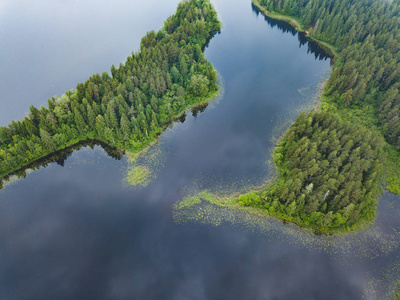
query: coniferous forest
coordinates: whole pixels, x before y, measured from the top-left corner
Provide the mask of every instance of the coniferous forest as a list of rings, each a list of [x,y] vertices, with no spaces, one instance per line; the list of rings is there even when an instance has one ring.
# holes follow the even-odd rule
[[[240,206],[254,206],[262,209],[268,213],[304,226],[309,226],[323,231],[334,228],[349,228],[360,220],[370,220],[374,217],[377,200],[380,190],[379,184],[381,179],[384,141],[365,127],[355,125],[341,119],[335,114],[323,111],[319,112],[312,111],[311,113],[302,113],[286,133],[279,145],[275,150],[274,159],[279,173],[278,180],[271,188],[239,196],[238,201]]]
[[[378,127],[389,143],[400,149],[400,96],[399,92],[400,82],[400,29],[399,25],[400,11],[400,1],[373,1],[363,0],[359,1],[347,0],[342,1],[324,0],[307,0],[303,1],[287,0],[260,0],[259,3],[268,10],[295,17],[309,30],[308,36],[331,44],[338,54],[334,59],[333,72],[328,81],[325,94],[338,110],[349,108],[354,108],[354,113],[363,114],[359,119],[374,122],[370,126],[374,125]],[[358,108],[362,112],[357,112]]]
[[[298,24],[308,37],[321,43],[324,48],[329,47],[334,54],[333,61],[333,71],[322,94],[321,112],[303,113],[284,135],[275,151],[274,158],[278,171],[277,180],[270,189],[255,193],[246,194],[239,197],[239,205],[262,207],[269,213],[304,226],[309,226],[325,232],[330,232],[335,229],[351,229],[364,220],[370,220],[374,217],[378,198],[381,194],[381,186],[385,174],[389,190],[397,193],[400,182],[399,172],[400,126],[400,72],[400,29],[399,25],[400,9],[400,2],[375,1],[291,0],[260,0],[252,2],[271,16],[281,16],[293,18],[293,23]],[[390,160],[391,168],[384,167],[388,155]]]
[[[202,51],[209,39],[220,30],[221,25],[216,12],[208,0],[192,0],[181,2],[178,6],[176,13],[166,20],[162,29],[148,32],[141,42],[140,51],[129,56],[124,64],[111,68],[111,76],[106,72],[92,75],[85,83],[79,83],[75,90],[66,92],[62,97],[54,97],[48,100],[48,107],[38,108],[31,106],[29,115],[21,121],[13,121],[6,127],[0,127],[0,178],[56,151],[89,139],[99,141],[115,147],[136,151],[140,150],[150,143],[175,118],[179,116],[192,106],[210,99],[218,92],[216,72],[211,63],[206,60]]]

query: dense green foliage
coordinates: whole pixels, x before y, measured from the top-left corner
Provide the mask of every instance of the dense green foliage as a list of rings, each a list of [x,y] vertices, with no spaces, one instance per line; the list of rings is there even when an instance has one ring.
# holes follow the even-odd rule
[[[269,213],[285,215],[302,224],[310,224],[329,228],[353,226],[359,219],[371,220],[375,213],[376,201],[380,191],[378,187],[381,172],[383,156],[383,139],[378,137],[364,127],[354,126],[341,120],[334,114],[326,112],[312,112],[308,114],[302,113],[297,120],[285,134],[275,152],[274,158],[280,172],[278,181],[271,189],[257,193],[249,193],[239,197],[238,202],[243,206],[253,206],[265,208]]]
[[[364,127],[360,127],[341,120],[334,114],[323,112],[312,112],[310,114],[302,113],[295,123],[289,129],[275,152],[275,161],[280,169],[280,180],[271,191],[271,196],[276,197],[281,203],[291,203],[295,200],[301,206],[295,210],[304,210],[310,212],[318,211],[323,212],[343,210],[351,206],[354,208],[353,214],[357,215],[366,207],[370,207],[368,202],[373,202],[376,195],[383,161],[383,140]]]
[[[109,145],[127,149],[140,150],[152,140],[176,117],[180,115],[189,107],[212,97],[218,90],[216,72],[211,64],[205,59],[202,49],[213,35],[220,31],[221,24],[213,7],[208,0],[191,0],[181,2],[178,6],[176,13],[166,20],[162,29],[157,32],[151,31],[142,39],[139,52],[128,57],[126,63],[116,68],[111,66],[111,76],[107,73],[93,75],[84,83],[78,84],[75,91],[69,91],[60,98],[56,97],[48,100],[48,107],[35,108],[31,105],[29,115],[22,121],[13,121],[6,127],[0,127],[0,177],[20,168],[35,160],[83,140],[94,139],[104,142]]]
[[[338,55],[334,61],[333,72],[328,82],[325,93],[339,107],[362,107],[365,113],[369,112],[376,119],[376,123],[384,134],[388,142],[400,148],[400,91],[400,1],[396,0],[392,1],[348,0],[337,1],[329,0],[259,0],[260,4],[270,10],[295,17],[309,30],[309,36],[330,43],[337,48]]]

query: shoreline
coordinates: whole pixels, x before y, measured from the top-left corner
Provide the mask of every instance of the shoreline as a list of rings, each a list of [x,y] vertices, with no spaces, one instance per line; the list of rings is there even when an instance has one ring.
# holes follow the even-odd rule
[[[218,90],[206,97],[202,100],[194,104],[187,107],[182,113],[175,116],[167,123],[166,123],[164,128],[159,132],[157,132],[155,138],[151,140],[140,149],[131,149],[127,148],[123,149],[125,153],[124,154],[129,157],[131,163],[136,161],[141,155],[147,152],[150,147],[157,143],[159,137],[162,133],[166,131],[169,126],[177,121],[181,118],[190,110],[200,108],[207,104],[207,105],[212,101],[216,99],[220,94],[221,90],[219,86]]]
[[[335,228],[330,228],[326,226],[310,224],[309,222],[297,217],[294,217],[278,211],[272,211],[252,206],[246,207],[239,204],[238,196],[253,192],[262,192],[266,191],[279,179],[279,175],[281,171],[274,161],[275,171],[273,177],[262,185],[241,193],[232,194],[227,197],[236,197],[236,201],[229,204],[230,208],[245,209],[251,212],[278,219],[284,222],[290,222],[295,224],[302,228],[313,231],[316,234],[337,235],[349,233],[349,231],[360,230],[368,226],[374,222],[374,220],[367,220],[362,219],[350,226],[344,224]],[[296,18],[269,11],[260,5],[259,0],[252,0],[252,4],[265,16],[273,19],[280,20],[287,23],[297,31],[303,33],[307,39],[314,42],[334,60],[338,55],[334,46],[319,40],[309,35],[309,31],[305,29],[301,23]],[[328,78],[323,82],[321,83],[318,93],[318,101],[314,108],[316,111],[323,109],[324,101],[323,97],[326,85],[329,78]],[[277,144],[285,135],[286,131],[278,139]],[[272,158],[278,145],[276,145],[271,154]],[[216,196],[216,198],[223,201],[220,197]]]
[[[0,175],[0,191],[2,188],[2,183],[7,182],[11,176],[25,177],[25,171],[31,169],[35,170],[37,165],[39,168],[45,165],[56,161],[56,156],[65,153],[79,149],[86,146],[90,146],[90,144],[102,146],[104,148],[109,148],[120,153],[120,154],[128,156],[132,163],[132,157],[136,160],[143,154],[147,152],[150,146],[154,145],[157,141],[159,136],[172,124],[177,121],[190,110],[202,107],[217,98],[220,94],[220,86],[217,91],[211,93],[203,99],[189,106],[181,113],[175,116],[167,123],[165,125],[161,131],[157,132],[155,137],[147,142],[144,146],[138,149],[133,149],[125,147],[118,147],[98,139],[87,136],[86,138],[67,144],[44,156],[35,159],[20,167],[1,174]]]
[[[8,181],[9,177],[15,175],[19,177],[25,177],[22,175],[18,174],[26,171],[27,170],[32,169],[37,165],[39,168],[48,164],[56,161],[57,154],[58,155],[79,149],[82,147],[90,146],[101,146],[104,148],[109,148],[122,154],[121,149],[110,145],[103,141],[88,137],[85,139],[79,140],[78,142],[74,142],[70,144],[66,144],[63,148],[58,149],[44,156],[38,158],[29,162],[25,165],[20,167],[21,168],[14,169],[6,173],[0,174],[0,182],[4,182]],[[0,187],[1,190],[1,184]]]
[[[262,208],[251,206],[241,206],[238,201],[238,197],[247,193],[261,191],[274,183],[272,179],[267,181],[263,187],[257,187],[244,193],[240,192],[236,192],[226,195],[220,195],[212,193],[207,190],[202,191],[194,195],[185,197],[174,205],[174,209],[178,211],[184,209],[189,209],[194,206],[199,204],[203,201],[211,205],[218,207],[245,212],[251,215],[263,218],[269,218],[280,221],[284,224],[289,223],[293,224],[304,230],[312,233],[316,235],[336,236],[345,235],[356,230],[362,230],[373,224],[374,220],[361,220],[351,226],[342,226],[334,229],[326,227],[316,226],[303,221],[303,220],[286,215],[269,211],[267,212]]]
[[[277,182],[281,171],[278,166],[274,162],[274,173],[271,178],[261,185],[253,187],[226,195],[219,195],[213,194],[206,190],[199,193],[193,196],[184,198],[177,204],[176,208],[183,208],[192,206],[201,203],[201,199],[215,206],[244,211],[251,214],[280,220],[284,223],[290,222],[317,235],[343,235],[355,230],[361,230],[372,224],[375,220],[370,220],[362,219],[350,226],[344,224],[335,228],[330,228],[326,226],[312,224],[300,218],[285,214],[278,211],[272,211],[257,207],[240,205],[238,200],[239,196],[254,192],[263,192],[267,190]],[[331,59],[335,59],[338,55],[334,46],[319,40],[309,35],[309,31],[305,29],[299,21],[292,17],[270,12],[261,6],[258,0],[252,0],[252,4],[263,14],[267,17],[285,22],[294,28],[298,32],[304,34],[307,39],[317,44]],[[329,77],[325,81],[320,84],[318,92],[318,101],[314,108],[317,110],[321,109],[324,102],[323,95]],[[271,154],[273,158],[277,146],[275,146]],[[279,138],[278,141],[282,139],[285,134],[284,132]]]
[[[260,4],[258,0],[251,0],[253,5],[256,6],[259,11],[264,15],[268,17],[276,20],[280,20],[285,22],[292,26],[297,32],[304,34],[306,38],[314,42],[332,58],[330,59],[335,59],[337,56],[337,52],[334,46],[309,35],[309,30],[305,29],[301,23],[294,17],[280,14],[275,12],[271,12],[266,9]]]

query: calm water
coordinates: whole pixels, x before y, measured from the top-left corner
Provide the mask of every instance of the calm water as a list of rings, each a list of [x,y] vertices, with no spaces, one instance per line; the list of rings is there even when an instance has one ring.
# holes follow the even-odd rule
[[[150,166],[155,177],[147,187],[132,189],[123,182],[130,165],[125,159],[117,160],[110,157],[100,147],[77,150],[62,165],[54,164],[33,173],[0,191],[0,299],[363,299],[381,299],[399,281],[400,243],[399,197],[387,195],[382,198],[376,223],[365,231],[334,238],[316,237],[292,225],[284,225],[276,220],[262,219],[213,207],[205,204],[188,211],[175,211],[173,206],[185,194],[207,188],[213,190],[232,190],[260,184],[272,173],[267,160],[275,139],[302,110],[311,108],[319,85],[330,73],[329,61],[316,47],[297,35],[291,28],[258,15],[248,0],[235,1],[215,0],[215,4],[223,24],[222,34],[215,37],[206,50],[206,55],[220,73],[222,95],[202,112],[193,115],[189,112],[184,123],[177,123],[161,135],[159,143],[139,162]],[[101,1],[39,1],[3,1],[0,5],[0,37],[2,52],[0,64],[0,126],[25,115],[30,104],[45,105],[47,98],[74,87],[93,73],[108,70],[111,64],[119,65],[131,51],[139,48],[140,39],[148,30],[160,28],[165,18],[175,11],[178,1]]]

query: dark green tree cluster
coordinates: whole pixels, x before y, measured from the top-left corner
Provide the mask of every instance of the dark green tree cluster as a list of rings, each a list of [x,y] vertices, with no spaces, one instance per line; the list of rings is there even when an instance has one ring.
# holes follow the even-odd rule
[[[87,139],[98,140],[113,146],[128,149],[141,149],[152,140],[175,118],[180,115],[189,107],[207,99],[217,92],[217,76],[212,64],[205,59],[202,49],[213,35],[220,31],[221,26],[216,13],[209,0],[191,0],[181,2],[178,6],[176,13],[167,19],[162,29],[157,32],[151,31],[142,39],[140,51],[128,57],[126,63],[117,67],[111,66],[111,76],[107,73],[93,75],[84,83],[78,84],[75,91],[69,91],[60,98],[56,97],[48,100],[48,107],[35,108],[31,105],[29,115],[21,121],[13,121],[6,127],[0,127],[0,177],[51,153]]]
[[[339,106],[364,107],[372,106],[374,114],[388,142],[400,149],[400,25],[400,1],[343,0],[339,1],[329,0],[259,0],[258,2],[269,10],[297,18],[306,27],[310,28],[310,36],[329,43],[337,47],[338,56],[335,60],[332,74],[327,85],[326,94],[332,98]]]
[[[383,150],[384,141],[364,127],[355,126],[340,119],[335,113],[313,111],[307,115],[304,111],[286,133],[275,151],[274,158],[279,170],[279,178],[276,184],[271,188],[258,194],[244,195],[246,202],[239,197],[239,204],[246,206],[250,205],[267,209],[269,213],[285,217],[305,225],[313,225],[330,228],[351,226],[361,219],[371,220],[375,213],[377,198],[380,194],[379,186],[382,163],[384,159]]]

